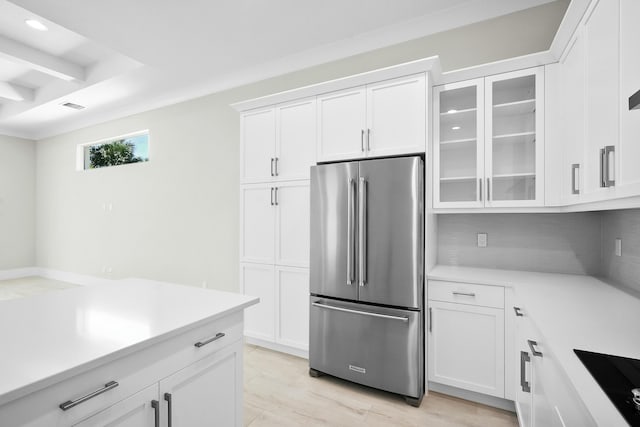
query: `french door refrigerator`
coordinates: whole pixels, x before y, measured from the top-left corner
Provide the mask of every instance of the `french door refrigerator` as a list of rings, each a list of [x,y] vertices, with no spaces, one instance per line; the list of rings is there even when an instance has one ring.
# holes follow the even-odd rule
[[[419,157],[401,157],[319,165],[311,168],[310,338],[309,349],[310,375],[328,374],[365,385],[404,395],[409,404],[419,406],[424,393],[424,322],[423,317],[424,273],[423,269],[424,235],[423,227],[424,203],[423,160]]]

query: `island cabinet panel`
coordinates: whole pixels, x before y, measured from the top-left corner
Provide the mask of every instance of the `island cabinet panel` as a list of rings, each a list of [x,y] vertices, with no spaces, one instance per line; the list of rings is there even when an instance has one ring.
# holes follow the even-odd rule
[[[141,350],[123,354],[105,362],[95,361],[88,364],[85,371],[65,380],[56,381],[51,378],[51,385],[8,402],[0,406],[0,426],[15,427],[124,426],[155,426],[156,411],[151,401],[157,401],[160,424],[166,426],[168,403],[164,398],[165,391],[162,387],[169,383],[164,379],[182,378],[206,389],[200,398],[206,400],[202,407],[211,408],[219,406],[225,408],[215,425],[242,426],[241,404],[242,400],[242,347],[243,313],[237,312],[201,325],[185,325],[177,330],[166,339]],[[60,406],[75,401],[80,402],[63,411]],[[187,386],[180,388],[179,401],[183,395],[183,390],[193,390]],[[174,426],[199,424],[182,424],[175,422]]]

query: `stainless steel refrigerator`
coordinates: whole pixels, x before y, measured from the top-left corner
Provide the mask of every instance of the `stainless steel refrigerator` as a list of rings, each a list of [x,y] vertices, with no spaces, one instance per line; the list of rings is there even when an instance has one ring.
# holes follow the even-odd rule
[[[365,385],[403,395],[410,404],[418,407],[424,394],[424,269],[423,265],[424,239],[424,179],[423,162],[420,157],[401,157],[319,165],[311,168],[310,340],[309,349],[310,375],[328,374]]]

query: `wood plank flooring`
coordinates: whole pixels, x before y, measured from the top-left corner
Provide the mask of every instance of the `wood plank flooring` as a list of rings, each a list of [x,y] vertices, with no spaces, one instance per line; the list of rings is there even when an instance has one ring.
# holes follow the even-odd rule
[[[348,426],[387,427],[391,426],[450,427],[456,426],[471,427],[517,427],[516,414],[432,392],[424,399],[420,408],[415,408],[406,404],[402,398],[396,395],[360,386],[331,377],[310,378],[308,374],[308,360],[272,351],[252,345],[245,345],[244,368],[244,425],[252,427],[276,426],[280,427],[307,426]]]

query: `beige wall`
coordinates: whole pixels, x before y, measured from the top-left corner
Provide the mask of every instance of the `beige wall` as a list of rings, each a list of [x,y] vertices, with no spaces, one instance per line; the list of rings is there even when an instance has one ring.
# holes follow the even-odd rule
[[[568,2],[563,0],[526,11],[308,69],[194,100],[117,120],[41,141],[37,145],[37,261],[40,266],[89,274],[103,274],[113,277],[135,276],[198,285],[206,281],[209,287],[226,290],[238,290],[238,219],[239,115],[229,107],[230,103],[437,54],[441,56],[444,71],[548,49]],[[149,128],[151,135],[150,161],[146,163],[82,172],[75,171],[76,144]],[[111,212],[102,208],[110,203],[114,206]],[[103,273],[104,267],[111,267],[112,273]]]
[[[35,142],[28,140],[0,135],[0,270],[28,267],[35,266]]]

